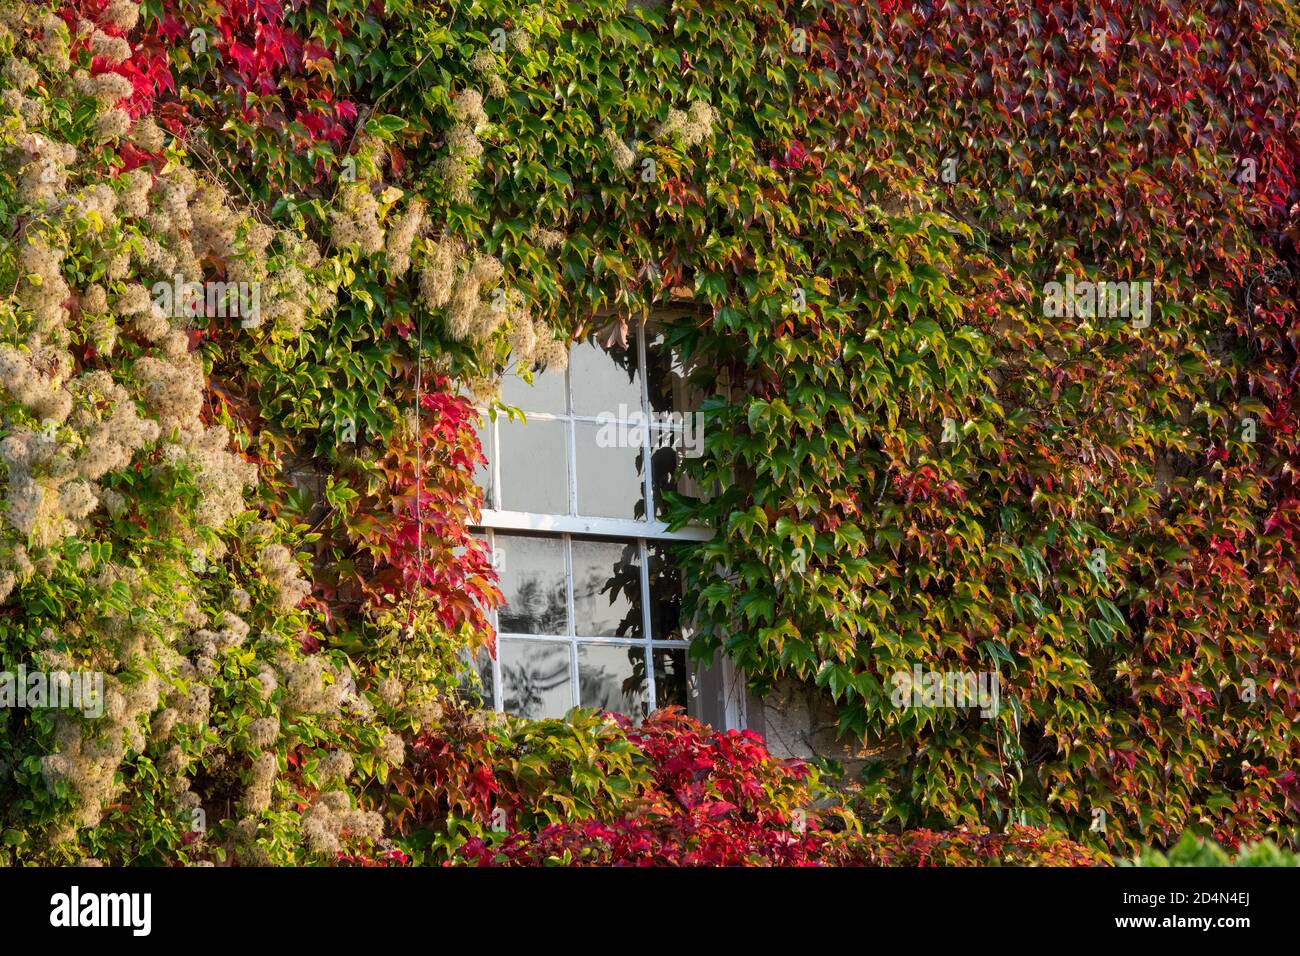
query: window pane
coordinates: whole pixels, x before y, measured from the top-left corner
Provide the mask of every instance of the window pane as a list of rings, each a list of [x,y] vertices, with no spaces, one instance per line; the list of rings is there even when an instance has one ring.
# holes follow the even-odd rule
[[[504,602],[498,613],[499,631],[507,633],[538,634],[568,634],[567,616],[566,571],[562,539],[496,533],[495,538],[495,554]]]
[[[650,598],[651,638],[658,640],[687,640],[691,635],[681,627],[681,609],[683,590],[681,573],[675,562],[675,552],[679,546],[667,543],[648,542],[648,575]]]
[[[637,366],[635,339],[625,348],[614,347],[607,351],[593,340],[573,345],[570,361],[570,377],[573,384],[574,414],[592,416],[604,414],[622,416],[641,413],[641,388]]]
[[[642,633],[639,547],[635,543],[621,543],[575,539],[572,543],[572,555],[574,582],[575,633],[581,636],[639,637]]]
[[[653,488],[657,518],[663,518],[669,510],[669,504],[663,500],[663,492],[668,491],[687,493],[687,480],[680,474],[682,463],[681,446],[682,434],[655,429],[652,439],[651,461]]]
[[[562,716],[573,706],[570,664],[570,645],[566,642],[501,639],[500,648],[504,711],[515,715],[537,719]]]
[[[474,477],[475,484],[484,491],[482,507],[488,509],[493,508],[492,477],[492,463],[494,451],[491,447],[492,424],[485,416],[481,416],[475,430],[487,462],[475,466]]]
[[[651,411],[659,412],[684,412],[696,410],[699,405],[699,395],[687,383],[688,371],[672,351],[663,346],[663,337],[657,335],[647,342],[647,386]]]
[[[652,648],[652,654],[654,659],[656,692],[656,709],[674,705],[686,708],[690,703],[686,654],[685,649],[669,648]]]
[[[644,648],[623,646],[578,643],[578,660],[580,687],[580,700],[582,705],[620,713],[639,718],[645,716],[647,702],[645,653]]]
[[[728,688],[725,680],[724,669],[716,653],[711,664],[693,663],[687,681],[688,700],[686,706],[689,715],[717,729],[726,728],[726,713],[728,702]],[[736,687],[731,693],[738,695],[744,691]]]
[[[462,658],[468,667],[463,674],[457,690],[463,699],[477,706],[494,707],[494,689],[493,662],[487,648],[479,648],[470,658],[467,650]]]
[[[563,422],[536,419],[525,423],[503,420],[498,421],[501,464],[501,506],[505,510],[550,514],[568,514],[567,471],[567,425]]]
[[[580,422],[575,425],[577,448],[577,509],[580,516],[645,519],[645,508],[641,466],[644,450],[639,447],[599,447],[608,443],[609,427]]]
[[[526,412],[539,412],[562,415],[567,413],[564,371],[553,371],[534,373],[532,386],[512,372],[503,376],[501,393],[504,404],[517,406]]]

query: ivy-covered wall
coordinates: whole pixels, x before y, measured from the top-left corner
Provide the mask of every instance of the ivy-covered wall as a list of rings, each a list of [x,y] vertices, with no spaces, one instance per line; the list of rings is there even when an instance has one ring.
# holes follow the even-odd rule
[[[716,310],[712,325],[682,333],[688,348],[743,367],[752,387],[745,400],[720,403],[703,475],[725,490],[699,510],[724,532],[696,553],[689,592],[707,645],[723,645],[760,684],[792,675],[826,689],[848,734],[903,745],[869,770],[868,789],[883,818],[902,822],[1052,820],[1120,842],[1167,838],[1193,822],[1227,835],[1267,831],[1296,836],[1296,665],[1291,472],[1294,426],[1291,273],[1295,234],[1295,64],[1286,56],[1296,14],[1279,6],[1203,4],[1182,12],[1144,3],[1034,4],[1013,11],[978,3],[824,8],[803,41],[812,56],[787,154],[771,161],[791,202],[783,267],[755,252],[735,217],[720,227],[741,237],[696,285]],[[990,720],[971,709],[896,705],[893,674],[921,672],[999,674],[1002,706]],[[1150,282],[1151,308],[1129,312],[1087,302],[1088,283]]]
[[[675,499],[673,521],[709,523],[718,534],[682,555],[700,655],[728,653],[761,695],[776,685],[814,687],[850,751],[871,750],[857,801],[866,821],[891,827],[1034,824],[1113,848],[1170,843],[1186,828],[1293,842],[1299,806],[1295,463],[1296,11],[1283,0],[953,2],[729,0],[496,2],[205,0],[8,2],[3,19],[0,317],[5,515],[0,540],[3,667],[104,673],[106,720],[37,708],[6,710],[0,748],[3,842],[17,860],[319,861],[382,847],[402,826],[394,787],[463,678],[462,655],[493,642],[484,614],[500,597],[474,527],[474,399],[491,401],[503,370],[558,367],[573,336],[621,337],[661,305],[677,307],[667,338],[702,371],[706,447],[692,474],[713,496]],[[994,709],[893,699],[897,673],[965,674],[998,681]]]

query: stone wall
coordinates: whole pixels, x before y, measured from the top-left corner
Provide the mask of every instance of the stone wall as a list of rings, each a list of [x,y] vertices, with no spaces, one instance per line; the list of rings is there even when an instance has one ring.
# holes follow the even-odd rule
[[[867,762],[885,753],[887,748],[875,743],[841,739],[838,734],[838,714],[829,694],[822,689],[792,680],[780,681],[768,694],[761,698],[751,693],[747,705],[747,726],[765,737],[770,753],[783,758],[795,757],[806,760],[818,757],[834,759],[843,765],[848,779],[853,779]]]

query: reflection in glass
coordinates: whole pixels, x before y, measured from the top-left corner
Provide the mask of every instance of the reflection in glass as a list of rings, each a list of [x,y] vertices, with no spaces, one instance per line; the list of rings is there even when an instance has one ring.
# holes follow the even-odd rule
[[[575,631],[579,636],[595,636],[640,637],[642,632],[639,548],[635,542],[627,543],[574,539],[572,543],[574,594]]]
[[[612,433],[618,435],[619,431],[607,425],[576,423],[577,490],[577,514],[592,517],[645,519],[644,492],[641,477],[642,473],[643,449],[638,445],[631,447],[600,447]]]
[[[588,416],[608,415],[622,417],[641,414],[641,388],[637,366],[635,338],[627,346],[623,348],[616,346],[607,351],[593,340],[575,344],[571,350],[570,365],[570,378],[572,383],[574,414]]]
[[[457,691],[460,698],[474,706],[490,708],[494,707],[494,685],[493,662],[487,648],[480,648],[471,656],[468,650],[460,652],[459,657],[465,668],[461,673]]]
[[[506,633],[535,634],[568,634],[567,620],[566,573],[562,539],[496,533],[495,538],[495,551],[504,603],[498,612],[499,631]]]
[[[480,648],[475,655],[475,665],[486,706],[494,706],[494,662],[487,648]]]
[[[647,700],[645,675],[644,648],[613,645],[578,643],[578,659],[581,705],[638,717],[645,717]]]
[[[675,559],[676,550],[681,546],[665,542],[647,542],[651,637],[656,640],[689,640],[691,635],[681,627],[681,612],[683,589],[682,576]]]
[[[698,394],[688,384],[688,371],[674,352],[664,346],[662,336],[657,335],[647,343],[647,385],[650,408],[656,412],[682,412],[693,411],[698,408]]]
[[[681,648],[652,648],[655,670],[656,698],[655,705],[656,709],[674,705],[686,708],[690,703],[686,650]]]
[[[516,406],[526,412],[540,412],[558,415],[567,414],[564,371],[534,373],[532,386],[512,372],[502,376],[501,399],[504,404]]]
[[[502,419],[498,422],[502,479],[501,506],[503,510],[551,514],[568,514],[566,423],[535,418],[527,423]]]
[[[503,705],[505,712],[534,719],[563,716],[573,705],[570,663],[570,645],[566,642],[507,639],[500,640]]]
[[[651,461],[654,499],[657,518],[664,518],[671,506],[665,499],[663,493],[668,490],[688,494],[690,485],[684,475],[680,474],[681,456],[679,448],[674,446],[680,445],[681,434],[656,429],[652,437],[654,444],[651,454]]]

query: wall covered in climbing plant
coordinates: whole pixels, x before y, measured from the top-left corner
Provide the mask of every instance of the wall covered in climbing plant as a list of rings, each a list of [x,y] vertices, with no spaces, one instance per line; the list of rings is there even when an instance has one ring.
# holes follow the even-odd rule
[[[1285,0],[1038,0],[1022,4],[880,0],[444,0],[4,0],[0,5],[0,494],[0,671],[102,678],[101,693],[81,709],[28,701],[0,712],[0,855],[14,863],[702,863],[1097,862],[1194,831],[1226,843],[1300,840],[1300,625],[1296,271],[1299,13]],[[713,732],[670,710],[637,724],[588,712],[536,723],[475,710],[461,699],[469,655],[495,645],[488,615],[503,598],[477,525],[478,407],[498,402],[501,375],[563,369],[572,339],[621,342],[668,304],[662,331],[704,392],[704,454],[688,466],[706,496],[671,495],[671,524],[710,526],[713,538],[680,551],[697,655],[729,655],[757,693],[788,679],[817,687],[833,702],[841,734],[876,752],[860,779],[772,757],[753,734]],[[977,675],[997,690],[993,706],[951,707],[899,675]]]

